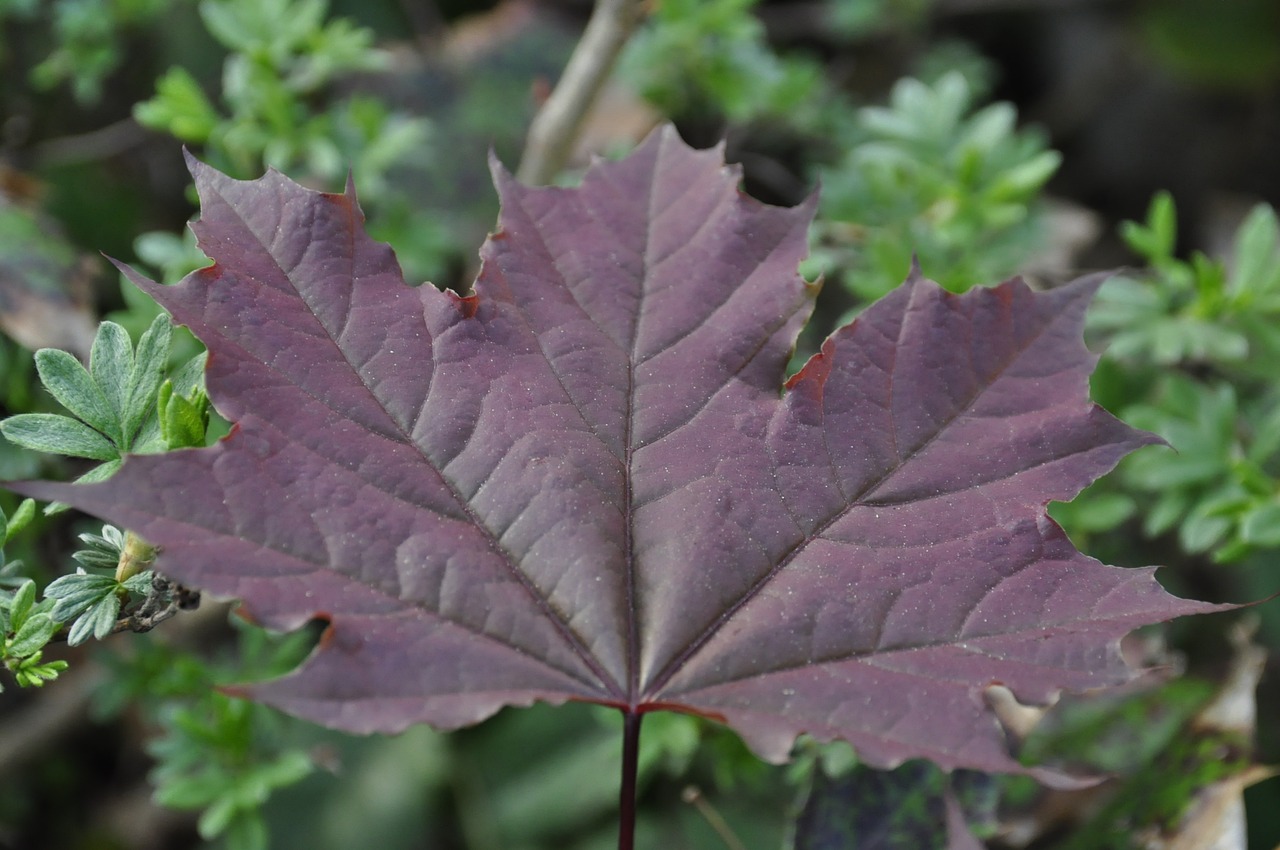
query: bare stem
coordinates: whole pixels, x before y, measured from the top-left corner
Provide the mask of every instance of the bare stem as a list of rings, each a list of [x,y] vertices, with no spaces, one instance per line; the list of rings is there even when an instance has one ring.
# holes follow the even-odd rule
[[[717,810],[708,802],[696,786],[688,786],[682,794],[682,799],[695,807],[730,850],[746,850],[744,845]]]
[[[585,30],[555,88],[532,122],[517,175],[518,179],[529,185],[545,185],[562,169],[570,154],[582,122],[641,15],[642,0],[598,0]]]
[[[621,781],[618,850],[633,850],[636,815],[636,790],[638,767],[638,747],[641,722],[643,715],[632,710],[624,711],[624,728]]]

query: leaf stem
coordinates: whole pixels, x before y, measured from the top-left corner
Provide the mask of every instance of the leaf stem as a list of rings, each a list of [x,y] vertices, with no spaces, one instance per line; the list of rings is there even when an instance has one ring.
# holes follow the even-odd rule
[[[638,769],[638,748],[641,722],[643,715],[633,709],[626,709],[624,715],[622,765],[619,816],[619,831],[618,850],[633,850],[636,815],[636,789]]]
[[[696,786],[688,786],[682,793],[682,800],[694,806],[730,850],[746,850],[745,846],[718,811],[708,802]]]

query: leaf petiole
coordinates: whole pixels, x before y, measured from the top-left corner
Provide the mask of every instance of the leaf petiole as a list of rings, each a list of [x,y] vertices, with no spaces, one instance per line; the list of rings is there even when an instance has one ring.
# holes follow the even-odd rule
[[[619,830],[618,850],[633,850],[634,838],[636,815],[636,792],[640,728],[643,715],[634,709],[626,709],[624,713],[623,744],[621,776]]]

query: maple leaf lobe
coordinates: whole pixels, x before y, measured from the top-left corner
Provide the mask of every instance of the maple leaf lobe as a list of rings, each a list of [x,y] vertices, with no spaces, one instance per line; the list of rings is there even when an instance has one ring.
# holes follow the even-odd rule
[[[1168,597],[1147,570],[1118,570],[1081,556],[1043,512],[1048,500],[1069,499],[1131,449],[1150,441],[1087,401],[1092,358],[1081,341],[1082,316],[1096,279],[1038,294],[1017,281],[956,297],[917,276],[833,335],[782,391],[786,364],[816,292],[796,274],[814,204],[773,209],[745,197],[718,150],[692,151],[668,128],[655,133],[625,161],[595,164],[578,189],[524,187],[495,167],[502,213],[471,296],[406,285],[391,250],[367,237],[355,196],[309,192],[276,173],[244,183],[192,162],[203,210],[194,230],[215,264],[168,288],[129,274],[209,346],[209,395],[237,428],[215,447],[130,459],[112,479],[96,485],[21,484],[26,493],[65,501],[136,531],[165,550],[157,566],[185,583],[240,600],[256,620],[290,628],[323,611],[328,636],[298,672],[248,692],[292,712],[349,731],[396,730],[420,721],[450,728],[478,721],[503,706],[585,699],[638,712],[669,707],[725,720],[767,759],[783,759],[798,733],[849,740],[874,765],[927,756],[944,766],[1020,771],[980,690],[998,681],[1028,702],[1125,679],[1117,640],[1132,627],[1212,607]]]

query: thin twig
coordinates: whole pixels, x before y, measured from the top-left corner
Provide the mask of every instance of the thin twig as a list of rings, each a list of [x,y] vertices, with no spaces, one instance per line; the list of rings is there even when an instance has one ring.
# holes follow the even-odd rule
[[[118,622],[114,631],[128,630],[139,633],[149,631],[162,622],[174,616],[181,610],[189,611],[198,608],[200,603],[200,591],[193,591],[168,578],[159,572],[154,572],[150,590],[140,606]]]
[[[531,123],[517,177],[528,185],[545,185],[561,170],[568,159],[582,122],[613,67],[620,52],[641,17],[642,0],[598,0],[585,30],[555,88]]]
[[[147,129],[138,124],[131,116],[94,130],[80,134],[53,138],[35,145],[32,150],[33,158],[42,168],[71,166],[100,161],[123,153],[145,142],[148,135]]]
[[[694,806],[723,841],[730,850],[746,850],[745,846],[733,831],[727,822],[702,794],[699,788],[695,786],[687,786],[682,793],[682,800]]]

